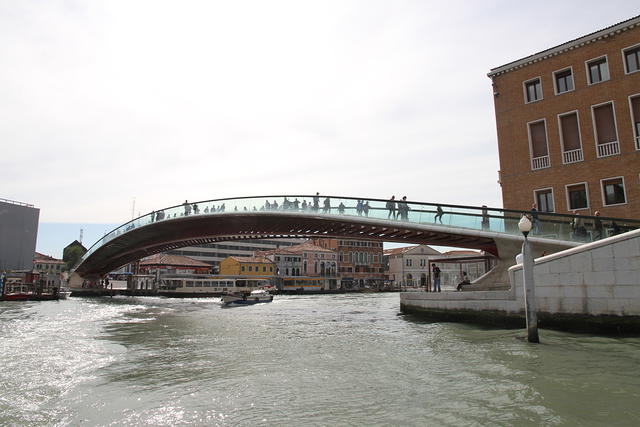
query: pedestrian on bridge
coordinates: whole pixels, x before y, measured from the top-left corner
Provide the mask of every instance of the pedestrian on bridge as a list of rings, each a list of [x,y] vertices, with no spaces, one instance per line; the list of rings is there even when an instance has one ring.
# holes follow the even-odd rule
[[[324,205],[323,209],[323,213],[330,213],[331,208],[330,203],[330,198],[328,197],[326,197],[323,203]]]
[[[386,207],[388,210],[388,219],[392,218],[396,220],[396,206],[395,195],[393,195],[390,200],[386,203]]]
[[[183,205],[184,207],[184,216],[186,216],[190,215],[192,209],[191,206],[187,200],[186,199]]]
[[[594,220],[594,235],[593,240],[600,240],[603,236],[603,224],[600,218],[600,213],[599,211],[595,211],[594,216],[596,217]]]
[[[437,205],[436,212],[436,214],[434,218],[434,224],[438,219],[441,224],[442,224],[442,217],[444,213],[442,207],[439,205]]]
[[[533,203],[531,209],[531,217],[533,229],[532,230],[533,234],[538,234],[539,230],[539,223],[538,212],[536,203]]]
[[[313,197],[313,211],[317,212],[319,209],[319,191],[318,193],[317,191],[316,196]]]

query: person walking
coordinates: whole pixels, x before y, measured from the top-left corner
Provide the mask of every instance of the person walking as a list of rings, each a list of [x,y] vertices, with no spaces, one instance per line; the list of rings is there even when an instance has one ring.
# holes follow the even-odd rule
[[[490,227],[489,226],[489,219],[488,210],[486,205],[482,205],[482,219],[481,224],[483,232],[484,231],[488,231]]]
[[[437,205],[436,212],[436,214],[434,218],[434,224],[438,219],[441,224],[442,224],[442,217],[444,213],[442,207],[439,205]]]
[[[593,240],[600,240],[603,236],[603,224],[600,218],[600,213],[599,211],[595,211],[594,216],[595,216],[594,223],[594,233]]]
[[[390,200],[386,203],[386,207],[388,210],[388,219],[392,218],[396,220],[396,205],[395,196],[392,196]]]
[[[369,202],[368,201],[364,204],[363,209],[364,213],[367,218],[369,213],[370,207]]]
[[[313,211],[317,212],[319,209],[319,192],[317,192],[315,196],[313,198]]]
[[[192,208],[188,201],[186,199],[183,205],[184,207],[184,216],[186,216],[190,215]]]
[[[441,278],[440,280],[441,271],[437,265],[433,264],[432,268],[433,286],[433,292],[441,292]]]
[[[330,203],[330,199],[331,198],[327,197],[324,199],[323,206],[323,213],[330,213],[331,208]]]
[[[404,196],[403,195],[402,201],[398,202],[398,214],[401,220],[404,221],[408,221],[408,213],[410,209],[406,201],[408,197]]]
[[[532,229],[533,234],[538,234],[539,230],[539,220],[537,207],[536,203],[532,203],[531,211]]]

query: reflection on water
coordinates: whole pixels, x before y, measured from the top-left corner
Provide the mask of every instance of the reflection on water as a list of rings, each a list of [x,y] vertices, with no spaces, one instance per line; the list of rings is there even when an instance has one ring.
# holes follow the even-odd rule
[[[273,303],[222,310],[216,299],[192,300],[151,298],[73,299],[58,302],[0,303],[0,338],[2,345],[0,380],[0,424],[29,425],[283,425],[638,425],[640,418],[640,376],[640,338],[593,337],[542,330],[540,346],[527,343],[521,330],[486,329],[462,324],[424,322],[415,317],[398,315],[398,294],[277,297]]]

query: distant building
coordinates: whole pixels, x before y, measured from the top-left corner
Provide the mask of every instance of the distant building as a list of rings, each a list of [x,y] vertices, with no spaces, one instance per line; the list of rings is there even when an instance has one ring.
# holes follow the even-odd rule
[[[233,256],[225,259],[220,262],[220,275],[229,276],[272,276],[276,274],[276,264],[264,257],[241,257]]]
[[[363,287],[382,287],[384,284],[383,249],[382,242],[378,242],[365,240],[343,239],[327,238],[318,238],[312,240],[315,245],[334,251],[337,255],[338,261],[338,273],[341,277],[342,287],[346,288]]]
[[[335,277],[338,275],[337,254],[333,251],[313,244],[309,242],[306,242],[301,244],[267,251],[257,252],[256,255],[264,256],[275,263],[277,267],[278,274],[283,277],[295,276],[326,277]]]
[[[429,264],[429,260],[441,255],[440,252],[426,245],[415,245],[404,247],[384,250],[384,256],[388,263],[387,278],[395,286],[418,286],[425,287],[429,282],[430,273]]]
[[[37,237],[39,217],[39,209],[29,204],[4,199],[0,199],[0,271],[17,270],[32,270]]]
[[[161,254],[156,254],[143,259],[139,263],[139,274],[157,274],[161,275],[166,274],[211,274],[211,265],[188,257],[175,255]]]
[[[63,281],[63,274],[65,265],[64,261],[50,256],[35,252],[33,263],[33,271],[39,273],[42,280],[50,287],[60,287]]]
[[[499,179],[502,188],[503,204],[506,209],[529,210],[535,202],[538,211],[566,213],[575,211],[592,214],[599,210],[602,216],[629,218],[640,218],[640,25],[640,15],[620,23],[492,69],[488,74],[492,81],[495,109],[500,164]]]
[[[166,252],[166,254],[187,256],[194,259],[208,263],[212,266],[214,272],[218,271],[220,262],[226,258],[234,256],[247,257],[253,256],[255,252],[264,251],[279,248],[283,248],[303,243],[306,240],[300,239],[261,239],[220,242],[195,246],[184,247]]]

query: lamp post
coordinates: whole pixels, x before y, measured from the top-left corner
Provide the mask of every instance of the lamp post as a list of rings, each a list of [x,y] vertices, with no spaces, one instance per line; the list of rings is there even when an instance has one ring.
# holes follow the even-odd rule
[[[518,223],[518,227],[524,236],[524,241],[522,246],[523,264],[523,273],[524,295],[527,336],[529,342],[539,343],[539,339],[537,327],[537,319],[535,295],[534,270],[534,262],[530,244],[527,237],[532,228],[532,221],[524,214]]]

